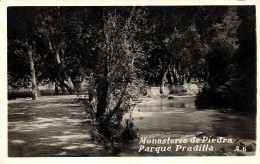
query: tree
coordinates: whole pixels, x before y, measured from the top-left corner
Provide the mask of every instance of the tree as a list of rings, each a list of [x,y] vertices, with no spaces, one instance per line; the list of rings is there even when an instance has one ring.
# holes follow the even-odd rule
[[[34,41],[35,30],[33,24],[33,17],[32,15],[34,14],[35,10],[25,10],[24,14],[22,8],[8,8],[8,21],[8,34],[8,45],[9,45],[8,49],[9,59],[16,58],[18,58],[18,61],[17,63],[21,62],[19,58],[25,58],[24,54],[27,53],[28,54],[27,59],[24,60],[29,62],[31,75],[32,97],[33,100],[36,100],[39,95],[39,94],[35,72],[34,63],[34,47],[35,39]],[[16,70],[18,73],[18,77],[15,77],[19,79],[20,79],[21,75],[23,76],[27,74],[25,72],[15,69],[15,65],[16,63],[8,63],[8,71],[10,75],[15,74]],[[12,45],[17,45],[13,47],[12,46]],[[13,78],[16,76],[12,76]],[[7,60],[10,61],[12,60]]]
[[[163,91],[164,83],[167,82],[171,85],[175,84],[183,84],[186,78],[190,77],[190,76],[195,78],[201,74],[203,66],[202,52],[205,49],[200,32],[197,28],[196,23],[199,12],[200,11],[198,7],[158,7],[154,8],[150,7],[152,8],[148,8],[148,14],[146,15],[147,21],[147,25],[150,29],[145,34],[144,38],[146,38],[145,44],[146,42],[145,50],[148,51],[148,55],[149,68],[151,71],[147,74],[150,84],[153,83],[159,84],[161,86],[161,90]]]
[[[49,52],[53,57],[55,61],[56,76],[55,81],[60,87],[61,88],[63,93],[68,93],[66,92],[72,93],[74,89],[74,86],[72,82],[70,77],[67,75],[67,71],[65,68],[65,63],[64,59],[65,53],[65,49],[67,45],[66,40],[64,28],[64,24],[67,24],[65,17],[66,16],[60,16],[63,14],[64,10],[59,7],[56,7],[52,8],[42,8],[41,10],[36,17],[35,20],[38,27],[38,36],[42,38],[43,38],[44,42],[48,48]]]
[[[256,95],[255,90],[256,79],[255,81],[256,70],[255,59],[256,55],[255,50],[255,17],[254,13],[255,11],[253,7],[228,7],[223,14],[219,14],[220,21],[211,25],[211,27],[207,27],[204,31],[210,31],[210,38],[206,39],[210,49],[206,55],[206,64],[208,75],[206,80],[210,86],[204,88],[202,92],[198,96],[196,102],[197,107],[202,108],[229,108],[239,110],[248,113],[255,112],[255,99]]]
[[[141,27],[139,23],[143,10],[142,8],[131,7],[104,7],[102,17],[100,17],[103,22],[103,25],[101,31],[102,36],[100,38],[98,46],[96,51],[97,51],[95,63],[95,69],[90,69],[93,81],[89,84],[93,91],[92,92],[96,95],[91,104],[92,115],[97,126],[98,132],[112,143],[120,138],[120,134],[124,133],[126,128],[131,129],[132,124],[130,119],[124,126],[123,118],[123,114],[127,112],[132,108],[131,99],[135,99],[139,97],[139,94],[143,94],[142,91],[142,73],[140,70],[145,63],[140,62],[145,59],[141,44],[137,41],[136,36]],[[130,137],[133,136],[128,133],[124,135]]]

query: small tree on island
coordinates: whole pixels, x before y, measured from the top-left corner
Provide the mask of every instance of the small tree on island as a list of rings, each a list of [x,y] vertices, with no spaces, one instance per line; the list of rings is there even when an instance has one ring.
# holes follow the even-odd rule
[[[134,140],[137,136],[133,128],[133,124],[131,119],[127,119],[123,122],[123,115],[133,109],[132,100],[137,99],[144,94],[145,90],[144,89],[145,83],[143,79],[142,67],[146,64],[145,60],[145,56],[140,43],[136,41],[135,36],[139,29],[138,24],[142,18],[141,15],[143,11],[141,8],[137,9],[134,7],[119,8],[116,7],[112,8],[104,8],[102,20],[103,24],[100,35],[94,37],[100,37],[101,42],[96,46],[97,52],[95,58],[95,67],[91,69],[92,79],[89,83],[89,88],[94,96],[87,108],[91,114],[92,119],[97,130],[96,136],[99,136],[104,142],[108,142],[112,144],[116,141],[125,142]]]

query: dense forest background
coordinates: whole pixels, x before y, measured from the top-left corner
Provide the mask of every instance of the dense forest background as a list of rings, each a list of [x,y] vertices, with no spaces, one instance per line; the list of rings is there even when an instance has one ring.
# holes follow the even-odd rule
[[[109,7],[8,7],[8,89],[14,89],[19,87],[32,88],[32,96],[35,100],[40,94],[38,87],[40,85],[55,84],[55,93],[71,94],[82,90],[82,83],[86,83],[87,89],[91,99],[96,99],[95,104],[91,104],[97,118],[104,118],[102,125],[109,121],[117,114],[126,112],[130,107],[130,100],[146,94],[146,88],[150,86],[160,86],[162,94],[166,83],[171,86],[183,84],[191,79],[201,84],[202,88],[197,97],[196,104],[197,108],[230,108],[249,113],[256,113],[256,27],[255,6],[218,6],[168,7],[164,6],[148,7],[144,6],[132,7]]]

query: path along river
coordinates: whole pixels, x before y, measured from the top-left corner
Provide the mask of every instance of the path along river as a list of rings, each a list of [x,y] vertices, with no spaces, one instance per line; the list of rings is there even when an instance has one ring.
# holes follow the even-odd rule
[[[146,146],[172,146],[172,151],[159,153],[155,152],[147,152],[143,151],[139,152],[140,149],[139,138],[135,142],[117,145],[120,149],[117,154],[112,154],[101,145],[93,141],[90,134],[91,125],[84,124],[84,113],[85,109],[73,101],[78,97],[69,95],[67,96],[46,96],[40,97],[37,101],[33,101],[29,98],[23,99],[12,100],[8,102],[8,155],[12,157],[49,156],[109,156],[113,155],[124,156],[149,156],[153,155],[168,156],[201,155],[253,155],[255,151],[255,144],[256,124],[254,116],[240,116],[229,113],[225,113],[215,110],[200,110],[196,109],[194,103],[195,97],[191,96],[174,96],[174,99],[161,98],[136,105],[132,113],[132,117],[134,120],[134,124],[138,131],[139,137],[146,137],[152,139],[166,139],[169,137],[173,139],[182,139],[200,138],[204,136],[215,138],[220,137],[232,138],[234,141],[238,139],[238,143],[242,143],[248,145],[254,145],[248,148],[246,152],[234,152],[234,145],[225,143],[221,144],[214,144],[210,143],[209,146],[213,145],[217,151],[211,152],[205,151],[201,152],[189,151],[174,151],[176,144],[166,144],[162,145],[150,144],[143,144]],[[181,146],[193,146],[194,144],[188,143]]]

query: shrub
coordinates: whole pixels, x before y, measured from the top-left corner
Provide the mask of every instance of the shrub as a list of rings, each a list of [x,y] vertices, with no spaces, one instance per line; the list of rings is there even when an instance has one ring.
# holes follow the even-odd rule
[[[28,87],[28,89],[26,88],[22,88],[24,89],[12,89],[8,90],[8,100],[19,98],[22,98],[31,97],[31,91]],[[42,96],[53,95],[55,94],[55,90],[53,89],[42,89],[44,90],[40,90],[40,95]]]
[[[215,109],[233,109],[237,111],[239,111],[239,113],[248,114],[253,114],[256,112],[255,107],[255,102],[252,102],[248,103],[243,96],[243,93],[239,92],[240,91],[233,90],[223,85],[214,90],[207,87],[204,87],[201,92],[198,93],[195,102],[196,107],[199,109],[208,109],[206,108]]]
[[[50,95],[54,95],[55,94],[55,90],[53,89],[42,89],[44,90],[40,90],[40,95],[45,96]]]
[[[31,91],[27,89],[21,89],[17,90],[8,90],[8,100],[19,98],[22,98],[31,97]]]
[[[187,89],[182,86],[184,85],[175,85],[173,86],[169,86],[169,94],[181,93],[182,92],[187,92]]]

